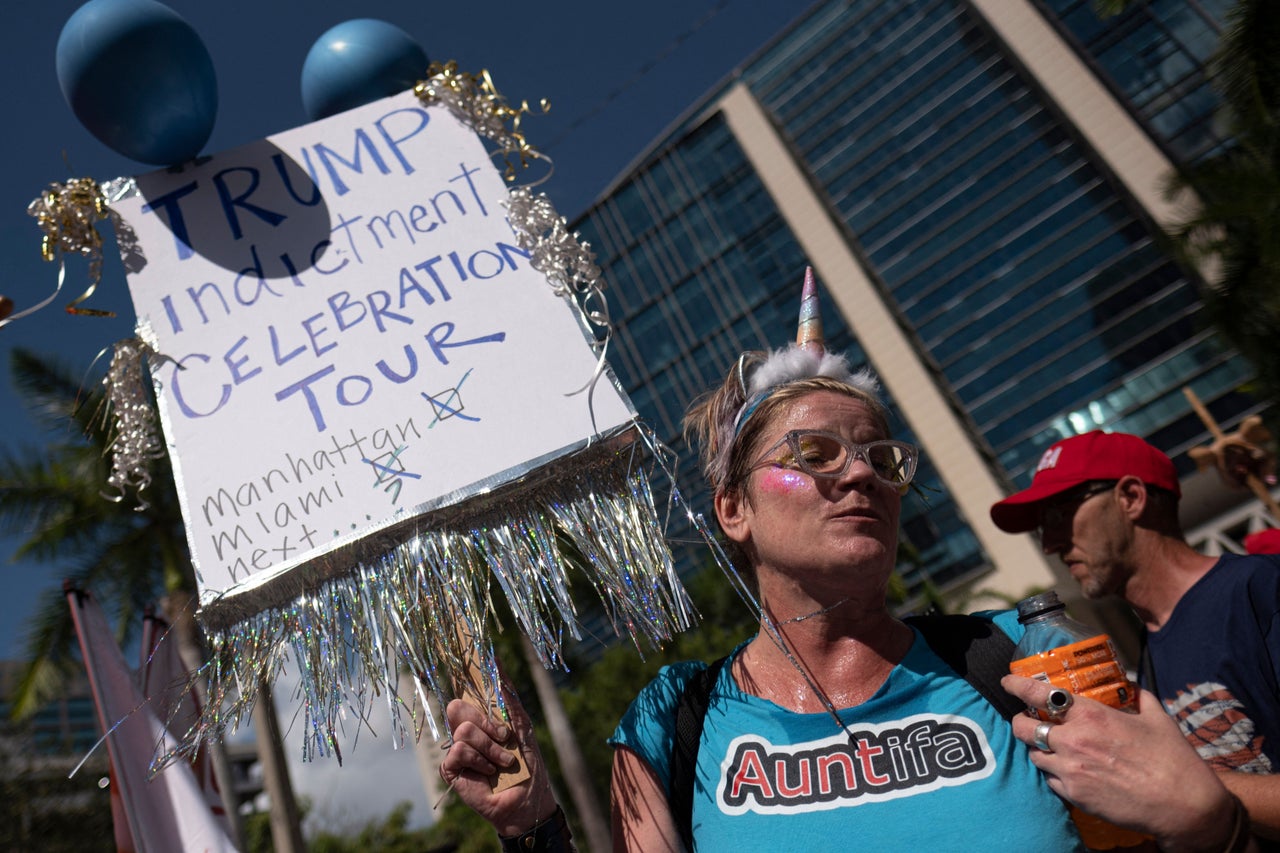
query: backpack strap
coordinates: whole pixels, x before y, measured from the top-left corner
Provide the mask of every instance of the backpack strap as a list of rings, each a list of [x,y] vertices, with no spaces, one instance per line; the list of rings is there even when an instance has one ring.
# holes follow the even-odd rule
[[[1007,720],[1025,710],[1025,705],[1000,687],[1000,679],[1008,673],[1015,647],[1013,640],[992,621],[975,616],[958,614],[908,616],[904,621],[918,629],[933,652],[976,690]],[[729,657],[719,659],[689,679],[677,703],[675,738],[671,755],[669,807],[686,850],[693,851],[692,817],[696,760],[712,687]]]
[[[1155,669],[1149,647],[1149,633],[1144,626],[1140,636],[1140,645],[1139,686],[1148,690],[1160,699],[1161,696],[1156,677]],[[1162,705],[1164,700],[1161,698]]]
[[[918,629],[934,653],[976,690],[1007,720],[1025,710],[1025,704],[1005,691],[1000,684],[1001,677],[1008,674],[1015,647],[1013,640],[992,621],[975,616],[959,614],[908,616],[904,621]]]
[[[696,760],[712,687],[730,656],[725,656],[715,661],[692,677],[687,683],[677,703],[675,738],[671,757],[669,806],[686,850],[693,851],[692,828],[692,817]]]

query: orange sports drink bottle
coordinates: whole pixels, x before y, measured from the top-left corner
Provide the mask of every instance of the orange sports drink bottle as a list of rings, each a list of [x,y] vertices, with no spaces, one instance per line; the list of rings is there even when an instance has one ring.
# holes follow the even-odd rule
[[[1012,674],[1036,679],[1120,709],[1132,712],[1136,710],[1137,691],[1118,660],[1115,647],[1110,637],[1069,618],[1056,592],[1050,591],[1021,600],[1017,606],[1019,623],[1025,626],[1025,633],[1016,646],[1010,669]],[[1149,836],[1119,827],[1071,806],[1071,815],[1086,846],[1092,850],[1143,847],[1154,849]],[[1048,720],[1047,715],[1038,709],[1028,709],[1042,720]]]

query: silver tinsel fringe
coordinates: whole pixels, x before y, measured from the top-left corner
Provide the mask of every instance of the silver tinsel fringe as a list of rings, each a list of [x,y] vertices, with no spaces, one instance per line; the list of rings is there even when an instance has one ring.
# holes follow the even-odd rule
[[[128,490],[134,490],[138,500],[137,510],[141,512],[150,506],[141,494],[151,483],[151,461],[164,457],[165,449],[159,432],[156,413],[148,391],[144,359],[157,357],[155,351],[143,341],[135,338],[119,341],[114,345],[112,361],[103,382],[105,393],[102,410],[103,421],[109,437],[108,451],[111,457],[112,469],[106,483],[113,491],[102,495],[117,503],[125,498]]]
[[[396,746],[428,729],[438,739],[442,729],[428,709],[428,693],[443,707],[460,690],[501,702],[491,631],[497,620],[495,586],[545,666],[565,668],[564,639],[582,637],[575,594],[590,589],[617,634],[628,636],[640,649],[657,647],[693,623],[692,607],[675,571],[664,537],[665,522],[655,503],[647,468],[669,478],[659,449],[645,436],[625,446],[599,444],[557,466],[554,475],[511,489],[473,516],[420,530],[375,560],[367,561],[284,604],[220,625],[217,602],[201,609],[212,657],[199,677],[208,678],[208,698],[203,717],[175,749],[157,759],[157,768],[179,757],[191,758],[202,742],[235,730],[253,709],[258,685],[271,683],[293,662],[299,676],[304,759],[340,753],[337,739],[346,718],[373,729],[374,712],[382,705]],[[402,701],[401,678],[412,681],[412,704]]]

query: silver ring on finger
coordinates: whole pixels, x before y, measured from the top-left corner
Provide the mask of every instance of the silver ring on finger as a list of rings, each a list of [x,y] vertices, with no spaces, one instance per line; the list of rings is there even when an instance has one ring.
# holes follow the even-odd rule
[[[1062,718],[1074,703],[1074,697],[1069,691],[1059,688],[1055,688],[1049,693],[1046,703],[1046,711],[1049,717],[1056,720]]]
[[[1036,747],[1043,752],[1048,753],[1052,753],[1053,751],[1048,742],[1048,736],[1054,725],[1048,722],[1041,722],[1036,726],[1033,736],[1033,742]]]

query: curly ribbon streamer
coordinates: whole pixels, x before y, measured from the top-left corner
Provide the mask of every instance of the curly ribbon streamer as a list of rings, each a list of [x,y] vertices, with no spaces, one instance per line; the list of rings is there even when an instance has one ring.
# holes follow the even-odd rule
[[[575,302],[580,308],[587,321],[596,327],[596,335],[592,343],[598,354],[595,371],[584,387],[568,393],[569,397],[587,390],[589,407],[595,387],[607,368],[606,358],[608,345],[612,335],[612,325],[598,265],[588,243],[582,241],[579,234],[569,232],[565,218],[559,215],[546,194],[533,195],[526,187],[511,190],[507,203],[508,218],[520,248],[530,252],[530,265],[547,277],[555,294]]]
[[[114,345],[113,357],[108,372],[103,381],[106,393],[103,403],[102,415],[110,437],[108,448],[112,458],[112,469],[106,483],[115,493],[104,492],[103,496],[115,502],[123,501],[127,490],[132,489],[138,497],[137,511],[144,511],[149,505],[140,495],[151,483],[151,461],[164,457],[165,449],[157,427],[157,416],[148,390],[143,361],[159,357],[152,347],[139,338],[121,340]]]
[[[530,159],[546,159],[529,144],[520,130],[522,117],[533,112],[523,100],[519,107],[511,107],[497,90],[487,70],[475,75],[458,71],[455,61],[431,64],[428,69],[428,79],[419,82],[414,89],[415,94],[424,105],[444,104],[464,124],[497,144],[506,162],[505,179],[513,181],[516,173],[511,157],[517,155],[522,168],[527,167]],[[543,113],[549,111],[549,103],[544,99],[538,103]]]
[[[71,253],[87,257],[89,264],[89,285],[83,293],[66,306],[67,313],[88,316],[115,317],[114,312],[78,307],[91,297],[101,279],[102,269],[102,240],[95,226],[97,222],[111,215],[106,197],[97,182],[89,178],[78,178],[62,183],[54,182],[28,206],[28,214],[35,217],[43,233],[41,252],[45,261],[59,260],[59,277],[54,294],[33,308],[8,318],[9,322],[44,307],[60,292],[65,278],[65,256]]]
[[[384,706],[397,743],[411,730],[419,738],[425,726],[436,739],[442,734],[428,701],[433,696],[442,708],[459,684],[469,684],[479,695],[500,696],[490,634],[496,594],[501,593],[544,665],[565,667],[564,637],[580,638],[584,628],[570,590],[577,584],[595,592],[605,619],[617,634],[628,634],[639,649],[660,644],[692,624],[694,614],[664,542],[665,525],[650,485],[653,473],[662,473],[675,488],[670,455],[646,429],[639,428],[558,461],[553,472],[538,472],[474,511],[464,504],[456,518],[424,529],[387,548],[383,555],[315,585],[302,581],[296,595],[248,615],[222,612],[216,600],[199,613],[213,654],[201,673],[210,686],[202,717],[177,746],[153,762],[154,771],[237,728],[252,711],[258,683],[268,683],[292,661],[299,672],[304,759],[337,754],[337,735],[345,718],[368,726],[375,707]],[[412,675],[413,690],[398,690],[402,670]],[[673,490],[668,506],[680,500]]]

